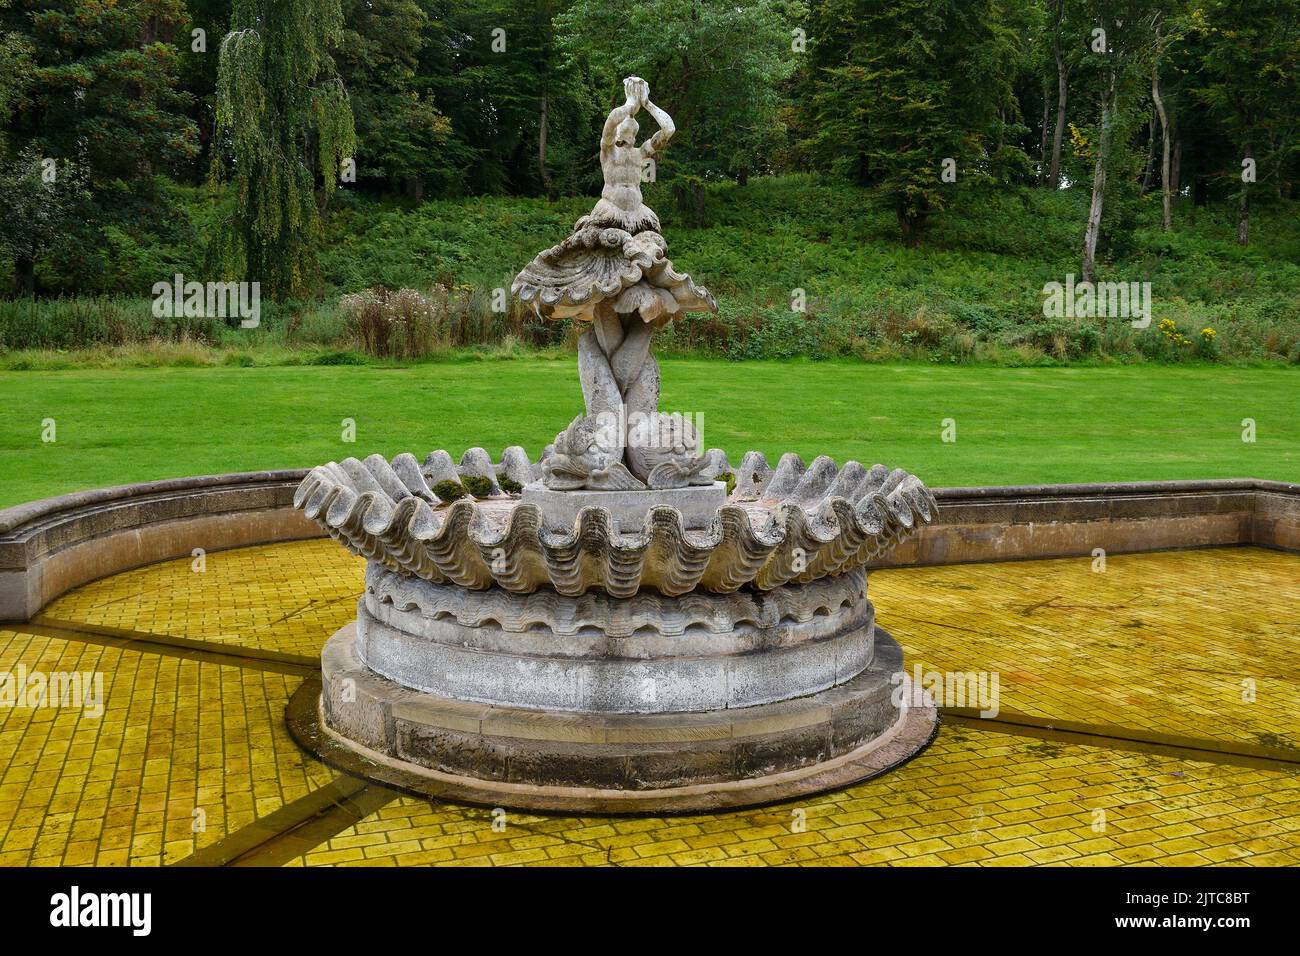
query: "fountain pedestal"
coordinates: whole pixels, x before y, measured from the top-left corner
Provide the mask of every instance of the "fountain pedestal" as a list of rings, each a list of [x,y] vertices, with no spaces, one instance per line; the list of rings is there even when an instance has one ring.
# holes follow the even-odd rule
[[[563,811],[667,812],[712,809],[782,799],[856,781],[890,769],[924,745],[936,729],[933,708],[900,707],[902,655],[896,642],[878,629],[859,573],[767,596],[765,608],[749,596],[727,595],[714,608],[670,598],[664,603],[696,605],[656,616],[651,598],[571,600],[566,607],[493,589],[476,614],[471,600],[445,602],[445,594],[418,595],[377,573],[361,602],[357,622],[336,633],[323,652],[319,714],[305,714],[297,733],[333,764],[414,792],[495,805]]]
[[[418,793],[503,806],[583,812],[676,812],[755,804],[841,786],[885,771],[923,749],[938,725],[934,707],[913,702],[897,642],[876,627],[865,563],[930,518],[934,501],[922,484],[904,472],[819,459],[810,466],[788,454],[774,470],[754,452],[736,470],[736,489],[705,522],[690,520],[659,491],[554,493],[576,503],[597,495],[635,495],[639,507],[621,523],[599,502],[557,515],[535,496],[492,495],[481,501],[438,502],[411,456],[326,465],[311,472],[295,496],[296,505],[369,563],[356,621],[333,636],[323,651],[321,685],[305,684],[290,708],[290,727],[302,744],[344,770]],[[480,448],[464,455],[459,468],[526,478],[523,453],[510,448],[496,466]],[[726,493],[721,481],[681,490],[683,501]],[[731,470],[722,452],[710,451],[719,469]]]

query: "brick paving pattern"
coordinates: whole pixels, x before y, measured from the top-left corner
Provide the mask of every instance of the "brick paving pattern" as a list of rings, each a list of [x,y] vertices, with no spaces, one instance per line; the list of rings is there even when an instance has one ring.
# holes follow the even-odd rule
[[[1002,714],[1077,724],[1092,735],[1063,741],[1024,728],[948,720],[929,750],[899,770],[843,791],[750,811],[671,818],[583,818],[504,813],[397,796],[359,822],[346,821],[289,865],[949,865],[1300,864],[1300,765],[1249,759],[1261,748],[1294,760],[1300,741],[1300,556],[1249,548],[1109,556],[1102,574],[1090,558],[885,570],[870,575],[879,622],[903,644],[909,668],[997,672]],[[248,826],[326,786],[340,776],[295,746],[284,727],[283,708],[300,681],[240,654],[271,651],[315,658],[328,635],[353,617],[364,565],[327,539],[208,554],[202,573],[186,558],[87,584],[50,605],[39,620],[64,628],[65,638],[0,628],[0,673],[102,673],[105,705],[101,718],[72,707],[0,707],[0,865],[161,865],[248,832]],[[78,625],[199,641],[226,655],[220,662],[199,661],[149,645],[118,647],[76,638]],[[1114,738],[1116,727],[1151,737],[1193,738],[1230,752],[1209,762],[1196,751],[1144,752]]]

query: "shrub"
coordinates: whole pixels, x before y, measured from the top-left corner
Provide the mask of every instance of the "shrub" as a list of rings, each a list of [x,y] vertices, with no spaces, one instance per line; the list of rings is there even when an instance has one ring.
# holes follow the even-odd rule
[[[445,289],[442,297],[426,297],[415,289],[404,288],[393,292],[379,287],[341,297],[339,306],[347,321],[347,329],[360,343],[365,352],[378,358],[415,359],[428,357],[446,349]]]
[[[307,364],[318,366],[351,366],[368,364],[366,358],[352,351],[334,351],[320,354],[311,358]]]

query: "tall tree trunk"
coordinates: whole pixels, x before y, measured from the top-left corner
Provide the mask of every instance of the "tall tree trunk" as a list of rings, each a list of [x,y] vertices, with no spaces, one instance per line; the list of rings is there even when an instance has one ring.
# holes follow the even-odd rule
[[[1238,220],[1238,243],[1243,246],[1247,246],[1249,242],[1249,184],[1243,175],[1240,192]],[[1244,155],[1246,159],[1253,159],[1252,147],[1248,143]]]
[[[1045,85],[1043,91],[1043,106],[1041,126],[1038,182],[1041,187],[1047,182],[1050,109],[1049,88]]]
[[[1152,75],[1152,97],[1160,120],[1162,139],[1161,181],[1162,185],[1162,229],[1167,232],[1172,229],[1172,212],[1173,186],[1171,172],[1171,132],[1168,114],[1160,93],[1159,72],[1159,60],[1157,56]],[[1157,28],[1157,41],[1160,33]]]
[[[1057,55],[1058,81],[1058,100],[1056,121],[1053,135],[1051,160],[1048,178],[1048,187],[1054,189],[1059,188],[1062,141],[1066,118],[1066,109],[1068,94],[1068,70],[1059,51]]]
[[[1085,233],[1084,252],[1081,270],[1082,281],[1094,282],[1096,250],[1102,217],[1107,179],[1107,169],[1116,93],[1116,78],[1113,68],[1109,72],[1107,88],[1103,99],[1101,117],[1101,128],[1095,161],[1093,186],[1089,213]]]
[[[548,92],[543,92],[541,101],[538,143],[538,166],[544,189],[548,198],[554,198],[555,191],[553,182],[546,165],[547,153],[549,102]]]
[[[1170,173],[1171,185],[1170,184],[1171,195],[1176,197],[1181,191],[1181,168],[1182,142],[1175,132],[1173,136],[1173,154]]]
[[[1148,150],[1140,192],[1144,195],[1149,191],[1154,167],[1154,160],[1156,145],[1156,115],[1154,110],[1148,122]]]
[[[35,290],[34,273],[34,258],[26,255],[18,255],[14,261],[14,273],[16,289],[19,296],[32,296]]]
[[[1053,189],[1059,188],[1060,180],[1060,161],[1068,91],[1068,80],[1069,70],[1062,51],[1060,31],[1064,13],[1064,0],[1056,0],[1056,14],[1053,38],[1053,49],[1057,70],[1058,94],[1057,115],[1053,138],[1051,162],[1048,177],[1048,186]]]

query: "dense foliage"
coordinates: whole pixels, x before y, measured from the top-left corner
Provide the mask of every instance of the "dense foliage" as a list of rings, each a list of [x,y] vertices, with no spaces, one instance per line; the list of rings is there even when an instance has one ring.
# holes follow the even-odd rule
[[[979,203],[957,203],[933,223],[927,244],[911,250],[898,243],[895,213],[887,204],[864,205],[869,189],[802,176],[756,178],[745,187],[724,183],[707,188],[712,225],[672,230],[674,254],[708,279],[720,302],[719,315],[690,317],[661,331],[659,349],[737,359],[848,356],[870,360],[907,359],[948,363],[1034,364],[1069,361],[1300,361],[1300,202],[1286,201],[1268,206],[1249,248],[1235,243],[1235,208],[1180,208],[1174,233],[1162,233],[1159,198],[1151,195],[1137,207],[1133,249],[1106,267],[1103,277],[1143,274],[1152,281],[1154,306],[1149,328],[1137,329],[1123,319],[1049,319],[1043,315],[1041,285],[1075,267],[1078,226],[1090,200],[1086,192],[1015,187]],[[183,240],[138,244],[119,234],[111,251],[122,279],[109,298],[0,302],[0,367],[57,367],[68,364],[344,363],[437,356],[465,346],[489,354],[516,354],[522,349],[571,348],[575,331],[562,323],[541,323],[525,310],[492,311],[493,290],[507,286],[514,268],[584,212],[589,200],[498,197],[427,201],[417,206],[342,195],[327,225],[321,263],[326,299],[263,305],[262,328],[244,331],[211,318],[153,318],[148,299],[120,294],[147,282],[161,266],[185,272],[201,268],[202,249]],[[209,208],[200,190],[179,190],[172,200],[192,222],[181,234],[198,231]],[[100,342],[104,350],[89,356],[23,350],[65,350]],[[803,288],[807,311],[790,311],[790,292]],[[653,184],[650,201],[668,197],[668,184]],[[419,296],[367,291],[417,289]],[[158,339],[156,348],[119,348]],[[1172,322],[1178,335],[1163,333],[1162,322]]]
[[[740,355],[820,351],[871,354],[881,342],[907,343],[902,332],[870,333],[884,313],[915,328],[912,343],[942,339],[945,353],[1029,323],[1043,283],[1068,274],[1147,282],[1174,321],[1275,311],[1275,291],[1294,279],[1294,215],[1300,166],[1300,0],[0,0],[0,295],[45,297],[111,294],[139,300],[178,271],[193,279],[254,279],[283,311],[373,287],[500,289],[529,255],[562,235],[600,184],[594,149],[600,124],[628,73],[643,75],[680,130],[648,190],[668,222],[675,255],[724,295],[721,316],[691,321],[672,333],[678,344]],[[1100,354],[1085,321],[1034,334],[1043,353]],[[484,339],[507,334],[554,342],[556,330],[531,330],[526,316],[484,320]],[[944,324],[953,302],[987,317]],[[787,308],[794,287],[814,297],[807,314]],[[1221,334],[1213,351],[1259,357],[1257,346],[1234,348]],[[1206,285],[1225,268],[1235,277],[1217,290]],[[1231,258],[1230,245],[1259,250],[1252,258]]]

